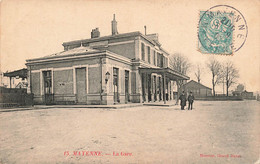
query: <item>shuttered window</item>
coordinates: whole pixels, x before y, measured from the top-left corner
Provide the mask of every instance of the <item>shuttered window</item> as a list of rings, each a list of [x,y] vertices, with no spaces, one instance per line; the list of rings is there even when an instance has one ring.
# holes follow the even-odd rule
[[[145,61],[145,47],[144,43],[141,43],[141,50],[142,60]]]
[[[150,47],[148,45],[147,49],[148,59],[148,63],[151,63],[151,58],[150,51]]]

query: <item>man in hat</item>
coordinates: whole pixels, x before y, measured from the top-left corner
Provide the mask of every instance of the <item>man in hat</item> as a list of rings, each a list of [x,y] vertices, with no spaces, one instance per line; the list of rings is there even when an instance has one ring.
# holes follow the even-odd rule
[[[192,111],[192,106],[194,101],[194,97],[192,93],[191,91],[188,97],[189,106],[188,104],[188,110],[191,109]]]
[[[179,98],[181,102],[180,101],[181,109],[182,110],[184,110],[184,108],[186,105],[186,100],[187,102],[186,97],[184,91],[183,91]]]

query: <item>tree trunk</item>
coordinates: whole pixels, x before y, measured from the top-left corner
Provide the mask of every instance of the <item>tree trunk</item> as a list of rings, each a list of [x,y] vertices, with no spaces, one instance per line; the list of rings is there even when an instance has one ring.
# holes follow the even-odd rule
[[[213,91],[213,96],[215,96],[215,88],[214,81],[214,77],[213,75],[212,81],[212,85],[213,89],[212,87]]]
[[[228,97],[228,92],[229,88],[227,83],[226,88],[227,88],[226,90],[226,94]]]
[[[213,84],[213,96],[215,96],[215,86]]]

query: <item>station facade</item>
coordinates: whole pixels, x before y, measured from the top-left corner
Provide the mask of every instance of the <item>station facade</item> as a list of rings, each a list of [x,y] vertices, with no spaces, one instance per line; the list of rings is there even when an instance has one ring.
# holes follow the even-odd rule
[[[40,58],[30,59],[26,61],[28,72],[28,91],[34,94],[34,103],[39,104],[99,104],[134,103],[160,101],[172,100],[173,96],[172,92],[174,87],[174,81],[183,80],[188,80],[189,77],[169,68],[169,53],[164,50],[158,40],[158,34],[151,34],[145,35],[139,32],[134,32],[119,34],[117,30],[117,23],[114,16],[112,23],[112,35],[100,37],[100,33],[98,28],[92,30],[90,39],[77,40],[63,43],[64,51]]]

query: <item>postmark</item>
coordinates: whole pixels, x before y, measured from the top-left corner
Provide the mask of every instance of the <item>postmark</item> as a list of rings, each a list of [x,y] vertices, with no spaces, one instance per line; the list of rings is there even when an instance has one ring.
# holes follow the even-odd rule
[[[218,5],[212,7],[206,11],[200,11],[200,18],[198,28],[198,47],[200,52],[206,54],[216,54],[231,55],[241,49],[245,42],[247,37],[248,29],[246,21],[244,17],[240,11],[231,6],[225,5]]]

